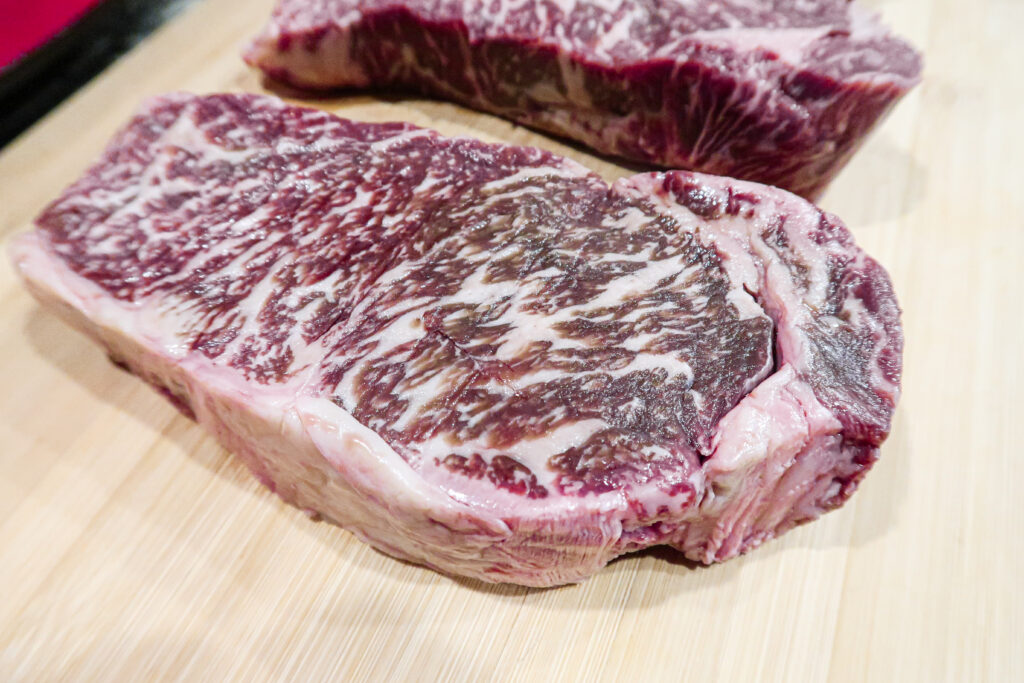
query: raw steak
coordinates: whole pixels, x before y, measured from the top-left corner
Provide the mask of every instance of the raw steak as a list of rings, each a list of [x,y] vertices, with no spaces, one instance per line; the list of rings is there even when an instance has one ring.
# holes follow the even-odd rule
[[[170,96],[152,100],[113,141],[100,161],[43,212],[34,231],[13,243],[14,262],[34,295],[103,345],[114,360],[152,384],[238,455],[264,483],[288,502],[336,522],[387,553],[455,574],[532,586],[582,580],[619,554],[656,544],[670,544],[695,560],[708,563],[729,558],[845,502],[876,457],[897,400],[902,342],[898,308],[885,270],[861,251],[838,220],[789,193],[755,184],[683,172],[637,175],[609,185],[577,164],[541,150],[446,138],[411,125],[356,123],[256,95]]]
[[[912,47],[886,30],[875,15],[846,0],[719,0],[713,3],[690,0],[279,0],[269,24],[244,54],[247,61],[276,79],[308,90],[345,87],[404,88],[447,99],[583,142],[596,151],[654,165],[726,175],[776,185],[812,199],[821,192],[890,107],[920,79],[921,59]]]

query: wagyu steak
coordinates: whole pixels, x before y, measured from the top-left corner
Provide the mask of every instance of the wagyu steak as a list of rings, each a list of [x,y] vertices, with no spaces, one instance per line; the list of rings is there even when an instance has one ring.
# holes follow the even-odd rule
[[[723,0],[699,2],[688,0],[279,0],[268,25],[246,50],[245,59],[275,79],[306,89],[367,88],[407,89],[450,100],[580,141],[597,151],[655,165],[726,175],[776,185],[810,198],[820,193],[891,106],[920,80],[921,58],[906,42],[890,33],[873,13],[848,0]]]
[[[755,184],[683,172],[638,175],[609,185],[577,164],[541,150],[448,138],[410,125],[357,123],[254,95],[171,95],[149,101],[92,168],[37,218],[37,229],[12,245],[16,266],[35,297],[103,345],[112,358],[154,386],[208,430],[284,500],[340,524],[387,553],[458,575],[538,586],[582,580],[621,553],[665,543],[702,563],[728,559],[845,502],[875,459],[888,430],[899,388],[902,339],[897,304],[886,272],[858,248],[839,220],[789,193]]]

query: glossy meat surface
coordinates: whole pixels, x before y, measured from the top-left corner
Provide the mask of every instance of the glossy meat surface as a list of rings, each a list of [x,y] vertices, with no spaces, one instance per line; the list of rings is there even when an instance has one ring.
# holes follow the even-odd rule
[[[622,552],[667,543],[702,562],[726,559],[844,502],[876,457],[898,396],[902,336],[889,278],[834,217],[785,192],[749,183],[682,172],[633,176],[610,186],[575,163],[539,150],[448,138],[404,124],[363,124],[252,95],[172,95],[152,100],[112,143],[101,160],[38,217],[38,230],[14,243],[14,259],[30,289],[213,433],[282,498],[337,522],[387,552],[457,574],[540,586],[582,579]]]

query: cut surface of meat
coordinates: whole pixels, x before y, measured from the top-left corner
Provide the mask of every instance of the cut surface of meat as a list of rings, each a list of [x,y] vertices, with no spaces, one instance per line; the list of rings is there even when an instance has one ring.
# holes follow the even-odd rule
[[[871,129],[920,78],[921,58],[909,44],[890,33],[873,13],[847,0],[722,0],[714,3],[683,0],[529,0],[514,2],[507,0],[279,0],[268,25],[246,50],[245,59],[274,79],[305,89],[402,88],[450,100],[576,140],[597,151],[648,164],[730,176],[778,186],[809,198],[817,196],[849,159]]]
[[[610,185],[574,162],[540,150],[445,137],[407,124],[356,123],[259,95],[171,95],[150,100],[110,144],[102,158],[38,217],[36,229],[13,242],[13,259],[30,292],[104,346],[112,358],[154,386],[205,427],[283,499],[338,523],[392,555],[467,577],[540,586],[581,580],[621,553],[666,543],[701,563],[727,559],[845,502],[878,455],[898,397],[902,346],[898,306],[885,271],[858,248],[841,222],[792,194],[762,185],[681,171],[636,175]]]

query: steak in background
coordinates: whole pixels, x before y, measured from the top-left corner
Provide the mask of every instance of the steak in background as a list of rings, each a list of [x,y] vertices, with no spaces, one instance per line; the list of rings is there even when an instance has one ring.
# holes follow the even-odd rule
[[[812,199],[820,194],[892,105],[920,80],[921,58],[909,44],[889,33],[874,14],[847,0],[720,0],[712,3],[675,0],[526,0],[522,2],[450,0],[280,0],[268,25],[245,52],[245,60],[275,79],[304,89],[401,88],[449,100],[579,141],[597,151],[648,164],[730,176],[775,185]]]
[[[875,460],[899,394],[902,342],[897,303],[885,271],[859,249],[839,220],[788,192],[746,182],[683,172],[640,174],[610,185],[574,162],[540,150],[449,138],[406,124],[356,123],[259,95],[174,95],[152,99],[113,140],[100,160],[40,215],[36,229],[13,242],[12,256],[23,279],[36,298],[105,347],[111,358],[157,388],[208,430],[284,500],[336,522],[388,554],[478,579],[541,586],[580,581],[622,553],[664,543],[701,562],[724,561],[845,502]]]

